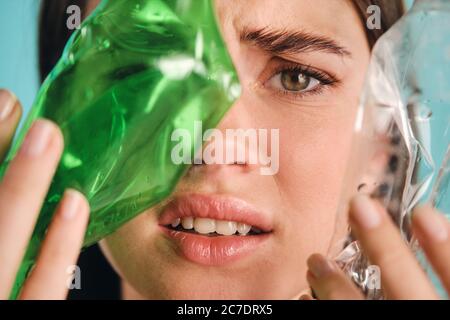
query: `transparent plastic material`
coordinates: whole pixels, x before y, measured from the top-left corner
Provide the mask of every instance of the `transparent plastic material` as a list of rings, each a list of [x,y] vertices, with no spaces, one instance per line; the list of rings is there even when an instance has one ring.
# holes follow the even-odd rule
[[[361,252],[358,242],[353,239],[346,228],[349,199],[357,193],[363,193],[379,200],[399,227],[404,239],[416,251],[417,246],[410,229],[410,218],[412,210],[416,205],[428,202],[449,216],[450,212],[450,194],[449,190],[450,168],[450,1],[445,0],[417,1],[410,12],[379,40],[375,47],[355,126],[353,148],[345,181],[338,214],[336,234],[336,244],[331,253],[342,267],[364,291],[368,298],[378,299],[383,297],[375,269]]]
[[[32,122],[39,117],[51,119],[61,127],[65,141],[65,150],[40,215],[24,260],[18,274],[11,298],[16,296],[35,258],[56,206],[66,188],[74,188],[86,195],[91,207],[91,214],[84,246],[93,244],[138,214],[162,201],[172,192],[177,182],[187,168],[186,164],[176,165],[171,158],[171,150],[180,141],[172,141],[171,136],[175,129],[187,129],[195,138],[188,148],[193,156],[201,144],[201,133],[195,133],[194,121],[202,121],[203,130],[214,128],[239,95],[239,82],[217,26],[211,0],[103,0],[97,9],[71,38],[60,60],[41,88],[30,115],[8,157],[9,161],[14,156]],[[3,174],[8,163],[1,168]]]

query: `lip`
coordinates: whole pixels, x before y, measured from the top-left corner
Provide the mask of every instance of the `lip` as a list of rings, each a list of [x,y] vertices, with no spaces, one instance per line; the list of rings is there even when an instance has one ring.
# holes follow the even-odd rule
[[[159,224],[162,231],[170,240],[176,242],[179,253],[185,258],[195,263],[203,265],[215,266],[222,265],[238,260],[256,251],[260,245],[270,237],[272,229],[272,224],[269,216],[257,210],[243,200],[221,196],[216,196],[193,194],[178,197],[169,203],[163,211],[159,219]],[[183,217],[206,218],[221,220],[233,221],[245,223],[261,230],[263,234],[242,236],[238,235],[210,237],[203,235],[174,230],[167,227],[177,218],[183,218]]]

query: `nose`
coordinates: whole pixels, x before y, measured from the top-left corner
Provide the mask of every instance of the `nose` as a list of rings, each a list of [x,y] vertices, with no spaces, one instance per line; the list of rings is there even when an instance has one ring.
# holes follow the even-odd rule
[[[254,117],[249,113],[249,108],[246,107],[245,98],[241,96],[233,105],[219,124],[217,128],[211,131],[208,140],[203,144],[202,148],[197,155],[197,160],[200,156],[202,161],[195,161],[199,164],[195,164],[191,170],[202,171],[207,172],[237,169],[243,172],[250,172],[258,170],[260,156],[258,150],[259,141],[257,124]]]
[[[238,129],[255,128],[255,118],[250,116],[249,112],[249,108],[246,108],[246,101],[248,101],[245,96],[241,96],[232,106],[219,124],[218,129],[222,131],[229,129]]]

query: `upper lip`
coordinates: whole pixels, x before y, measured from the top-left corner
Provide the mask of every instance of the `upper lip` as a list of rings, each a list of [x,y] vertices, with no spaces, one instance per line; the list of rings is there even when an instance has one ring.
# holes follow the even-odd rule
[[[234,198],[226,196],[210,195],[194,194],[190,194],[177,197],[168,203],[159,218],[159,224],[163,226],[169,225],[178,218],[188,217],[207,218],[218,220],[233,221],[247,224],[264,232],[272,232],[272,222],[267,214],[256,209],[244,200]]]

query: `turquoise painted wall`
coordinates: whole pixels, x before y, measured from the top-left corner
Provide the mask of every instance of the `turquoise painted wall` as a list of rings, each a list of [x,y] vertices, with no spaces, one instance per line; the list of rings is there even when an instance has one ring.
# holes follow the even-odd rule
[[[36,94],[39,85],[38,74],[37,51],[37,34],[36,30],[37,22],[37,15],[40,1],[34,0],[0,0],[0,87],[12,90],[20,99],[26,112],[30,109]]]

